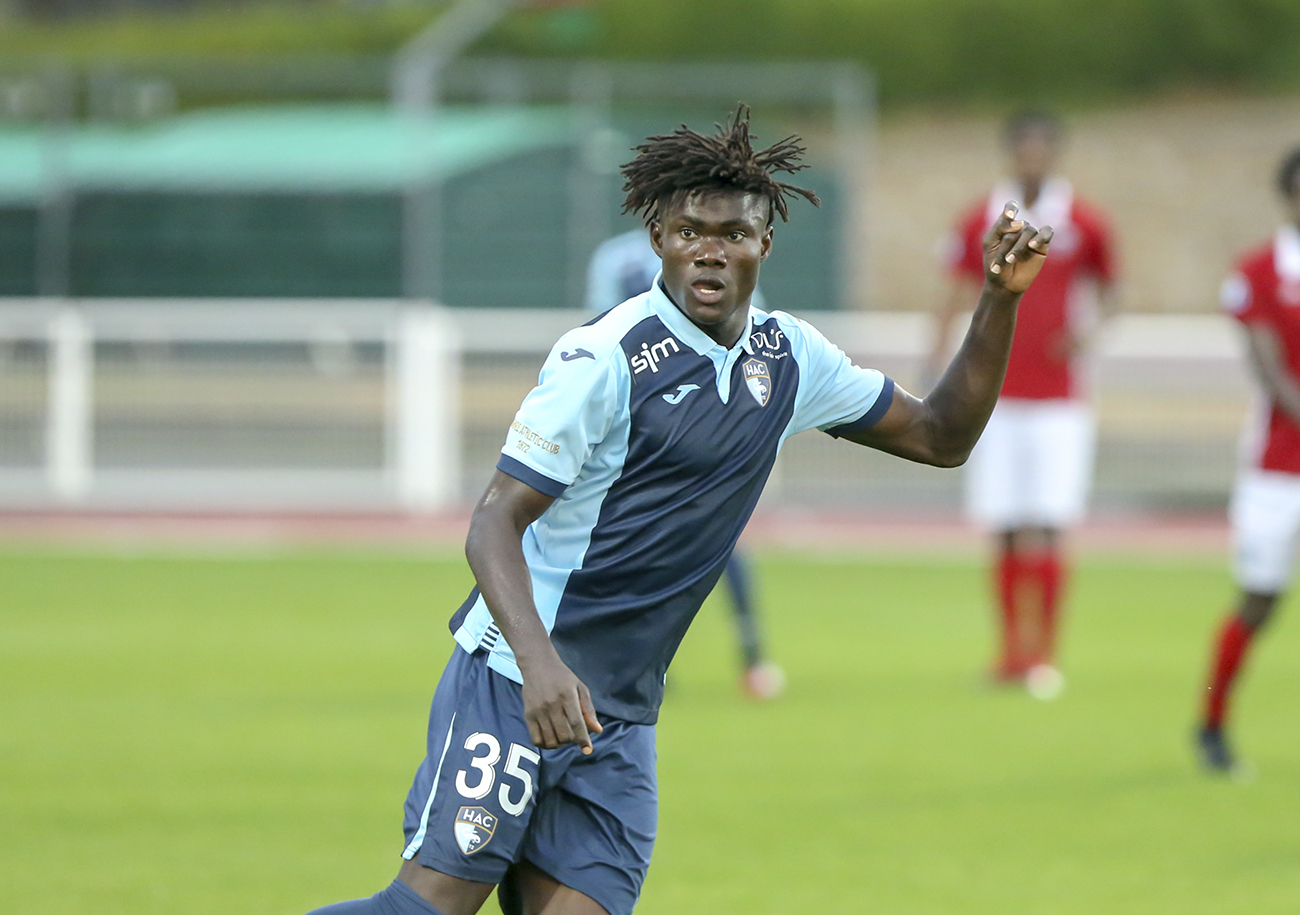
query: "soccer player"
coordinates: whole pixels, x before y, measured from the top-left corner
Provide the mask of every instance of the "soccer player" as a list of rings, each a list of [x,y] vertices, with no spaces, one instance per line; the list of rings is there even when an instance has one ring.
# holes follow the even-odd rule
[[[651,243],[648,233],[642,228],[617,235],[605,240],[595,250],[588,266],[586,298],[586,309],[593,314],[602,314],[626,300],[650,290],[660,270],[660,259]],[[785,675],[780,666],[766,658],[749,561],[738,546],[727,561],[724,577],[727,583],[734,615],[742,665],[740,688],[750,698],[764,700],[776,699],[784,689]],[[751,297],[751,305],[760,310],[766,309],[757,286]]]
[[[472,915],[498,885],[503,911],[528,915],[628,915],[635,906],[649,862],[657,821],[654,729],[668,664],[699,606],[714,586],[748,518],[784,439],[811,428],[922,463],[955,467],[966,459],[995,404],[1011,345],[1017,304],[1045,260],[1052,230],[1033,228],[1008,204],[984,239],[986,278],[968,335],[948,371],[925,399],[919,401],[877,371],[859,368],[808,324],[789,315],[755,310],[750,299],[773,242],[774,217],[788,218],[788,198],[816,196],[775,176],[798,171],[803,148],[794,136],[755,152],[744,106],[713,136],[685,128],[647,139],[624,169],[627,210],[642,215],[663,267],[652,288],[559,338],[512,424],[495,474],[475,510],[465,548],[477,585],[450,621],[456,644],[435,692],[428,727],[427,757],[417,771],[405,808],[403,862],[394,883],[374,897],[328,906],[316,915]]]
[[[981,239],[1008,199],[1021,200],[1024,220],[1054,227],[1053,256],[1022,302],[1001,398],[969,462],[965,481],[967,514],[995,535],[994,591],[999,607],[1001,650],[992,674],[1001,682],[1026,682],[1032,695],[1046,699],[1057,695],[1065,682],[1055,665],[1055,648],[1065,574],[1059,533],[1082,518],[1091,479],[1095,434],[1093,414],[1081,388],[1077,362],[1101,323],[1114,309],[1112,244],[1106,222],[1097,209],[1077,197],[1069,181],[1055,173],[1062,139],[1061,123],[1047,112],[1029,111],[1011,117],[1004,130],[1013,175],[964,215],[946,247],[951,280],[949,294],[937,317],[936,343],[928,368],[932,378],[946,354],[955,317],[973,301],[985,274]]]
[[[1224,732],[1231,692],[1253,638],[1270,619],[1291,577],[1300,526],[1300,149],[1294,150],[1281,163],[1277,185],[1287,209],[1288,222],[1277,231],[1271,242],[1245,255],[1221,289],[1222,307],[1244,325],[1249,363],[1266,407],[1247,428],[1244,466],[1239,471],[1230,510],[1235,552],[1235,577],[1241,593],[1218,633],[1197,738],[1200,759],[1211,772],[1230,773],[1238,766]]]

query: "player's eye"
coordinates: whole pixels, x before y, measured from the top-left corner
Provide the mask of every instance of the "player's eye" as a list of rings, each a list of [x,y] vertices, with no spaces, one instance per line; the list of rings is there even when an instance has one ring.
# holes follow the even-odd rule
[[[738,242],[742,241],[746,236],[744,232],[736,231],[729,234],[729,239],[733,242]]]
[[[695,233],[693,229],[684,227],[679,232],[682,238],[687,238],[687,239],[695,237]]]

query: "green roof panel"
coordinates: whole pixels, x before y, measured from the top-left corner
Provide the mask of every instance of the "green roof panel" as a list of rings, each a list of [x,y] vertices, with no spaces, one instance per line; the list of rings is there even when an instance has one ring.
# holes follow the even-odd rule
[[[235,192],[383,192],[397,190],[417,180],[441,180],[527,150],[567,144],[572,139],[569,117],[562,109],[510,108],[441,109],[436,117],[418,121],[387,106],[358,104],[222,109],[187,114],[144,126],[88,125],[70,130],[63,153],[54,155],[45,133],[28,127],[0,129],[0,202],[32,201],[38,198],[47,167],[64,170],[78,190],[173,190]]]

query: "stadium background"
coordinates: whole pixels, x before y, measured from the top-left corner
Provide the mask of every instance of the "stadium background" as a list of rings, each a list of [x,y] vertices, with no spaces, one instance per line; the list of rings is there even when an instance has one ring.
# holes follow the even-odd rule
[[[619,221],[613,170],[633,139],[681,120],[710,124],[742,98],[758,108],[760,135],[807,134],[827,208],[796,211],[764,280],[770,302],[808,315],[857,358],[914,384],[941,282],[932,251],[956,210],[982,193],[1000,167],[997,122],[1020,103],[1057,105],[1071,124],[1066,172],[1115,216],[1123,240],[1125,316],[1109,331],[1094,369],[1102,426],[1095,518],[1077,538],[1084,555],[1066,646],[1070,692],[1049,708],[978,687],[988,641],[977,537],[956,521],[958,478],[805,436],[792,441],[752,528],[776,656],[791,673],[791,693],[774,707],[746,707],[734,694],[723,613],[707,607],[679,659],[663,727],[664,833],[642,911],[1291,912],[1300,893],[1295,712],[1298,640],[1281,626],[1245,696],[1260,779],[1250,786],[1206,785],[1192,771],[1185,744],[1208,625],[1229,596],[1223,512],[1249,389],[1232,327],[1215,313],[1215,289],[1235,254],[1271,230],[1273,163],[1300,135],[1300,12],[1287,2],[969,3],[958,0],[714,3],[703,50],[682,37],[699,8],[679,1],[501,4],[502,15],[441,72],[437,106],[400,89],[438,2],[0,2],[0,577],[0,816],[5,822],[0,911],[293,911],[374,888],[389,877],[396,805],[419,751],[423,706],[444,651],[441,621],[469,580],[454,551],[508,421],[554,336],[575,321],[586,255]],[[444,373],[405,375],[403,330],[418,329]]]

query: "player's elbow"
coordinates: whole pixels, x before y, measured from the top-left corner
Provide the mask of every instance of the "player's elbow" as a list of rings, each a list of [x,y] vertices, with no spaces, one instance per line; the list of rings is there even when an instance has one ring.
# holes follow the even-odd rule
[[[880,449],[916,463],[941,468],[956,468],[965,463],[970,453],[970,448],[939,447],[932,444],[921,444],[908,447],[885,446]]]
[[[886,440],[882,443],[867,441],[862,442],[917,463],[942,468],[954,468],[963,465],[970,455],[975,441],[968,441],[966,436],[953,434],[932,422],[917,423],[905,434]]]
[[[974,445],[973,441],[966,441],[965,436],[937,436],[930,444],[927,463],[936,467],[948,469],[960,467],[968,460]]]
[[[979,437],[979,430],[973,428],[966,422],[955,422],[942,411],[931,411],[926,428],[925,440],[928,458],[925,462],[933,466],[948,469],[962,466],[968,459]]]
[[[928,463],[936,467],[947,469],[957,468],[965,464],[969,457],[971,448],[957,448],[937,451]]]

